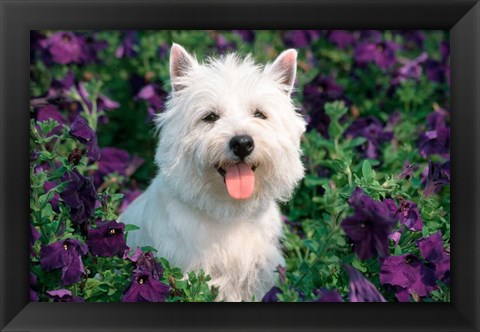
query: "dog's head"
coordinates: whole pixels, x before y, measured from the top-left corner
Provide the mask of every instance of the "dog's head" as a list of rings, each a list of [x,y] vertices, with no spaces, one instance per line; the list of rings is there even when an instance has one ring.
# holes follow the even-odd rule
[[[234,54],[209,59],[204,63],[200,63],[179,45],[173,44],[170,55],[170,72],[172,88],[166,111],[158,116],[157,123],[160,129],[160,143],[155,157],[162,175],[173,194],[215,216],[227,216],[242,208],[244,212],[252,211],[270,199],[284,201],[288,199],[304,172],[300,157],[300,139],[305,129],[305,120],[297,113],[290,97],[295,79],[297,52],[292,49],[283,51],[274,62],[263,67],[255,64],[250,56],[240,58]]]

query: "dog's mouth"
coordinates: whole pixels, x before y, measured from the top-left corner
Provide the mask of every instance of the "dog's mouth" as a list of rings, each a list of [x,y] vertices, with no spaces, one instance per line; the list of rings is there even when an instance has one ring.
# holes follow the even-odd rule
[[[223,168],[217,165],[215,167],[218,172],[224,179],[225,184],[228,192],[231,197],[238,200],[242,200],[247,199],[253,195],[254,188],[255,182],[255,175],[254,173],[258,165],[254,165],[252,166],[242,162]]]

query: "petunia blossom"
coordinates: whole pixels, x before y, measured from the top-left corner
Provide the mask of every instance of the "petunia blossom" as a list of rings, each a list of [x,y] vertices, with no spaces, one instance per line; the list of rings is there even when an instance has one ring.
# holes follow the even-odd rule
[[[360,259],[366,259],[374,257],[377,255],[384,257],[389,254],[388,245],[388,237],[392,229],[396,223],[395,217],[386,204],[374,200],[369,196],[365,194],[361,188],[357,187],[352,194],[349,200],[349,204],[354,208],[354,214],[346,218],[341,222],[341,226],[348,237],[352,241],[354,251]]]
[[[47,246],[42,246],[40,253],[40,263],[42,268],[46,271],[50,271],[58,269],[62,270],[61,283],[63,285],[68,285],[73,284],[79,281],[85,271],[81,256],[84,256],[87,252],[87,246],[83,243],[74,239],[65,239],[67,240],[58,241]]]
[[[48,50],[54,62],[61,64],[82,63],[86,61],[88,56],[86,52],[86,44],[84,38],[72,32],[65,32],[61,31],[53,34],[49,37],[41,41],[40,44],[44,49]]]
[[[336,82],[334,78],[330,76],[316,75],[313,80],[306,84],[303,89],[303,104],[307,113],[309,118],[308,125],[308,129],[317,129],[323,136],[328,137],[328,127],[330,120],[326,114],[324,108],[325,103],[340,100],[346,101],[344,94],[344,88]]]
[[[424,195],[427,197],[435,193],[439,192],[444,185],[448,185],[450,182],[450,161],[443,163],[437,163],[430,160],[423,173],[423,181],[421,181],[425,184],[424,191]]]
[[[300,48],[309,46],[320,37],[320,30],[289,30],[282,35],[285,43],[289,47]]]
[[[440,231],[419,240],[418,239],[417,244],[419,249],[422,256],[427,263],[432,265],[435,272],[436,279],[441,280],[446,283],[450,283],[450,255],[446,253],[443,247],[442,235]]]
[[[138,34],[135,30],[130,30],[125,32],[121,42],[119,46],[117,48],[115,52],[115,57],[118,58],[122,58],[135,57],[138,53],[137,48],[138,42],[139,44]]]
[[[108,175],[113,173],[117,173],[123,176],[130,176],[144,163],[144,159],[134,156],[133,157],[126,151],[122,149],[115,147],[105,147],[100,150],[100,158],[98,162],[98,167],[94,175],[94,182],[97,187],[101,185],[104,181],[104,177]]]
[[[393,133],[386,131],[381,121],[373,116],[357,118],[350,126],[345,133],[345,137],[350,138],[363,137],[368,140],[358,148],[362,152],[363,156],[372,159],[377,159],[380,154],[380,145],[393,139]]]
[[[97,161],[100,157],[100,149],[97,142],[97,138],[96,134],[93,130],[88,124],[87,122],[82,116],[78,115],[73,122],[71,126],[70,135],[77,139],[82,143],[86,145],[87,149],[87,157],[92,161]]]
[[[343,49],[344,49],[350,46],[355,42],[355,39],[354,34],[346,30],[332,30],[328,32],[328,36],[327,39],[331,42],[335,44],[338,48]]]
[[[166,91],[163,90],[159,85],[155,84],[148,84],[143,86],[140,90],[136,95],[136,99],[139,99],[147,101],[148,107],[147,112],[148,110],[149,119],[151,119],[158,113],[162,112],[167,95]]]
[[[329,290],[325,288],[320,288],[322,289],[316,289],[314,290],[314,294],[318,296],[317,297],[313,302],[343,302],[343,300],[340,294],[335,290]]]
[[[122,302],[164,302],[169,293],[169,286],[155,279],[152,275],[145,271],[137,269],[133,271],[133,275],[131,283],[129,287],[125,293],[122,298]]]
[[[396,53],[400,46],[394,42],[384,41],[373,43],[362,43],[358,45],[355,49],[354,57],[356,62],[361,65],[369,63],[374,63],[381,69],[387,69],[393,66],[397,62]]]
[[[428,296],[430,292],[436,288],[435,275],[433,270],[425,265],[415,256],[411,254],[406,254],[399,256],[390,256],[384,259],[380,269],[380,280],[381,284],[388,284],[393,286],[397,286],[397,291],[396,296],[399,301],[408,301],[409,295],[415,297],[423,297]]]
[[[414,231],[421,231],[423,227],[423,223],[417,206],[414,202],[406,200],[401,200],[398,207],[393,199],[387,199],[383,201],[389,208],[400,223],[406,226],[409,230]]]
[[[383,296],[373,284],[361,274],[361,272],[349,265],[345,264],[344,269],[348,272],[349,276],[349,302],[387,302]]]
[[[83,298],[77,296],[73,296],[72,292],[70,290],[64,289],[60,289],[56,290],[53,290],[45,292],[47,296],[53,300],[53,302],[85,302]]]
[[[67,185],[64,190],[60,193],[60,197],[70,209],[70,216],[72,221],[76,224],[84,224],[93,214],[97,195],[91,179],[80,174],[76,168],[74,170],[65,174],[61,179],[63,182],[67,182]]]
[[[274,286],[263,296],[262,301],[263,302],[279,302],[277,295],[281,294],[282,292],[279,287]]]
[[[87,232],[87,238],[86,242],[92,254],[106,257],[119,256],[123,256],[124,252],[128,248],[125,241],[124,232],[125,224],[116,222],[115,220],[110,221],[105,221],[96,223],[97,228],[90,228]]]

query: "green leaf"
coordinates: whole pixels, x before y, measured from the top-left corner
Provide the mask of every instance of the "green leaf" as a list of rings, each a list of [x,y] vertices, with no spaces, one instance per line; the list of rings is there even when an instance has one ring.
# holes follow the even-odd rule
[[[367,181],[372,180],[374,175],[373,171],[370,164],[368,160],[364,160],[362,166],[362,172],[363,178]]]
[[[139,229],[141,228],[133,224],[125,224],[125,228],[124,231],[127,232],[134,231]],[[143,252],[143,248],[146,248],[144,247],[142,247],[142,250]]]
[[[158,251],[154,248],[150,246],[144,246],[142,247],[141,248],[141,249],[143,253],[152,252],[156,252]]]

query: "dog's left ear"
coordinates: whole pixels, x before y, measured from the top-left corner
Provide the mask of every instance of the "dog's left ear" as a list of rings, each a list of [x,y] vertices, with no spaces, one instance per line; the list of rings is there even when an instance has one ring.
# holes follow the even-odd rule
[[[282,84],[285,88],[286,92],[289,96],[292,91],[296,75],[297,59],[297,51],[294,49],[289,49],[282,52],[273,63],[272,65],[266,68],[266,70],[269,74],[273,75],[275,80]]]
[[[185,84],[183,78],[190,72],[197,62],[183,47],[178,44],[173,43],[170,54],[170,79],[172,84],[172,88],[174,91],[178,91],[184,88]]]

